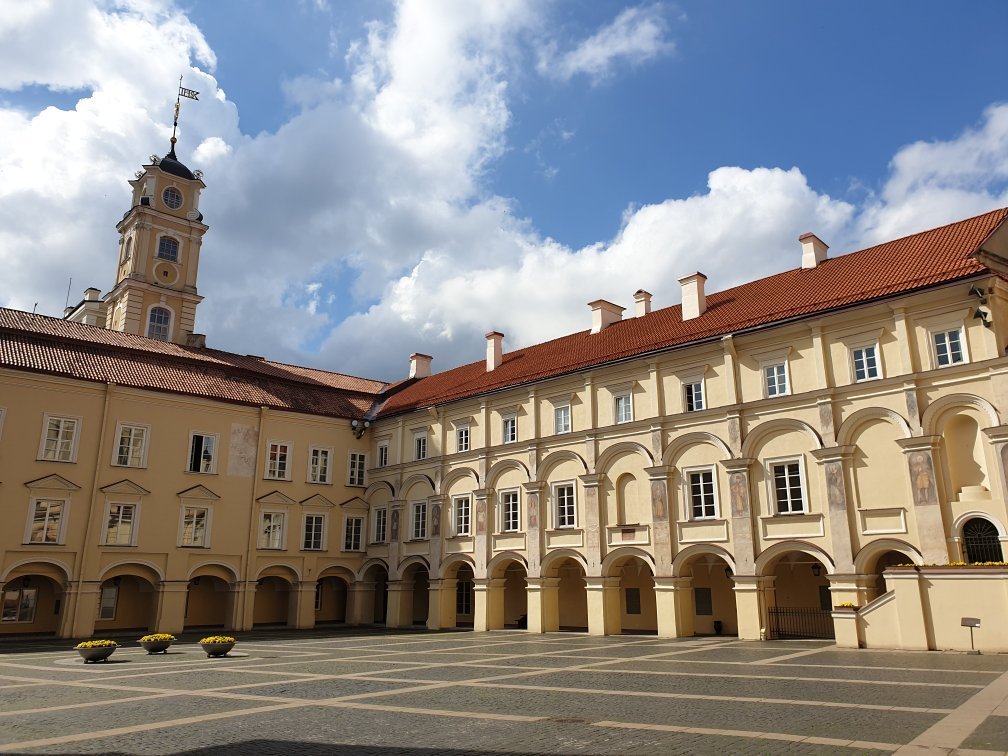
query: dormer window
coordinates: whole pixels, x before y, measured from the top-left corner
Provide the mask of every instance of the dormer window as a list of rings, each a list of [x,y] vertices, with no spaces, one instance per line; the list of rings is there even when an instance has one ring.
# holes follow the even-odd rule
[[[159,241],[157,254],[158,258],[174,262],[178,261],[179,242],[172,237],[162,236]]]
[[[169,187],[164,190],[162,197],[165,205],[170,209],[176,209],[181,206],[183,199],[181,194],[177,188],[173,187]]]

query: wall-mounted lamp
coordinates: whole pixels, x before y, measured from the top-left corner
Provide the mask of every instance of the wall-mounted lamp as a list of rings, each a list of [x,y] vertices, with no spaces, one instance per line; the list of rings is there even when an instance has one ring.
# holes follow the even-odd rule
[[[113,581],[113,585],[118,587],[119,586],[121,582],[121,578],[119,577],[114,577],[112,583]]]
[[[821,569],[822,569],[820,564],[816,563],[817,564],[813,564],[811,568],[813,576],[818,577],[821,575]]]
[[[727,566],[724,570],[725,576],[727,579],[731,579],[733,575],[733,574],[732,570],[730,566]]]
[[[22,580],[23,587],[29,587],[31,582],[31,577],[29,576],[24,576]]]
[[[992,316],[992,312],[988,304],[987,294],[984,290],[974,285],[970,287],[968,294],[978,299],[978,306],[974,312],[973,319],[979,319],[985,327],[991,328],[993,320]]]
[[[350,423],[356,439],[360,439],[370,425],[370,421],[367,420],[361,421],[355,419]]]

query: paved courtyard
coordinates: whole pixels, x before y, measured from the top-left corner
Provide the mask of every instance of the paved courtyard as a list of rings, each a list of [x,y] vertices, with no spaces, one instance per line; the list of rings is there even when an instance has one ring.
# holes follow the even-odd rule
[[[118,649],[107,663],[85,665],[67,642],[34,643],[0,642],[0,753],[237,754],[495,754],[852,753],[1005,753],[1008,749],[1008,656],[840,650],[825,642],[743,642],[726,638],[666,640],[643,636],[597,638],[574,634],[336,631],[325,633],[246,633],[229,658],[209,660],[187,635],[164,656],[148,656],[134,644]]]

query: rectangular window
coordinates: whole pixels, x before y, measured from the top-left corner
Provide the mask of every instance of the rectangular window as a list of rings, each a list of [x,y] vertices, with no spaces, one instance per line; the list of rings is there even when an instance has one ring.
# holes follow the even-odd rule
[[[283,442],[270,442],[268,446],[266,478],[271,479],[285,480],[289,479],[289,456],[290,444]]]
[[[702,411],[705,407],[702,380],[684,384],[684,402],[685,412]]]
[[[425,433],[414,435],[414,460],[424,460],[427,456],[427,438]]]
[[[571,409],[568,403],[563,405],[559,405],[554,408],[554,430],[555,434],[569,433],[572,429],[571,422]]]
[[[456,427],[456,452],[465,452],[470,450],[470,430],[468,425]]]
[[[625,592],[626,615],[641,615],[641,602],[640,589],[636,587],[626,587]]]
[[[321,611],[322,607],[322,589],[323,585],[322,581],[317,581],[315,586],[314,597],[314,610],[317,612]]]
[[[102,587],[99,598],[99,607],[98,620],[114,620],[115,618],[118,593],[118,586],[112,585]]]
[[[555,485],[553,490],[555,503],[556,519],[556,528],[572,528],[576,527],[576,513],[575,490],[573,483],[562,483]]]
[[[62,520],[66,504],[65,500],[45,499],[34,500],[28,542],[38,544],[60,544],[62,533]]]
[[[777,363],[772,365],[768,365],[764,367],[764,373],[766,389],[766,397],[772,397],[786,395],[788,391],[786,367],[785,363]]]
[[[458,580],[456,583],[456,613],[458,616],[463,615],[473,615],[474,593],[474,585],[472,580]]]
[[[136,506],[132,504],[109,503],[108,518],[106,526],[105,545],[132,545],[133,540]]]
[[[454,534],[460,536],[467,536],[471,535],[471,501],[469,496],[456,497],[453,502],[454,518]]]
[[[516,532],[520,530],[519,493],[516,489],[511,491],[505,491],[501,493],[502,518],[503,532]]]
[[[115,466],[144,467],[146,463],[146,447],[148,428],[145,426],[121,424],[119,428],[117,446],[113,463]]]
[[[774,483],[774,491],[777,513],[782,514],[800,513],[805,511],[804,505],[800,465],[798,461],[791,461],[771,465]]]
[[[322,550],[324,546],[325,516],[320,514],[306,514],[304,520],[304,529],[303,544],[302,548],[305,550]]]
[[[39,454],[39,458],[44,460],[64,462],[73,462],[76,458],[76,442],[79,420],[75,418],[46,416],[43,437]]]
[[[935,332],[933,336],[935,349],[936,360],[938,367],[964,363],[965,357],[962,342],[961,329],[948,330],[950,331]]]
[[[876,379],[880,377],[879,369],[875,345],[852,349],[852,359],[854,370],[854,377],[857,382]]]
[[[706,470],[688,472],[688,480],[692,519],[702,519],[715,518],[717,514],[716,498],[714,488],[714,470]]]
[[[351,451],[349,454],[348,471],[348,485],[353,486],[365,486],[366,455],[362,452]]]
[[[372,543],[385,543],[387,539],[387,508],[375,509],[374,516],[374,526]]]
[[[310,451],[309,464],[309,474],[308,483],[327,484],[330,482],[330,465],[332,450],[328,448],[311,447]]]
[[[193,433],[191,436],[187,471],[194,473],[211,473],[215,472],[217,441],[217,436],[213,434]]]
[[[344,551],[360,551],[362,543],[363,517],[347,517],[345,527]]]
[[[259,543],[259,548],[264,549],[283,549],[284,521],[284,513],[280,512],[263,512],[261,515],[261,523]]]
[[[710,587],[694,587],[695,609],[696,616],[713,616],[712,595]]]
[[[615,423],[625,423],[633,420],[633,416],[632,397],[630,393],[627,393],[614,396],[614,401]]]
[[[10,622],[31,623],[34,619],[35,610],[37,603],[37,589],[33,587],[21,587],[19,588],[9,588],[3,593],[2,614],[0,620],[5,623]]]
[[[502,420],[502,443],[513,443],[517,441],[517,419],[515,415],[504,416]]]
[[[377,468],[386,467],[388,464],[388,454],[389,448],[387,443],[383,443],[377,446]]]
[[[182,546],[199,547],[205,547],[206,543],[208,520],[208,508],[192,507],[184,507],[181,542]]]
[[[412,539],[416,540],[425,539],[427,536],[427,502],[418,502],[413,505],[412,530]]]

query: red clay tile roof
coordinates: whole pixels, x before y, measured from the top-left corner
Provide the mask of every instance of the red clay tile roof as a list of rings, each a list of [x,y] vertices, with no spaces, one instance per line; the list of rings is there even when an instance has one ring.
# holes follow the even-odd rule
[[[26,312],[0,308],[0,366],[99,382],[113,382],[124,386],[203,397],[233,403],[262,406],[332,417],[363,418],[386,383],[316,369],[288,365],[211,349],[197,349]]]
[[[397,386],[380,410],[380,417],[512,387],[626,358],[650,353],[800,317],[804,317],[989,272],[973,255],[979,247],[1008,215],[1006,208],[827,260],[813,269],[794,269],[706,296],[706,313],[683,323],[678,305],[612,324],[597,334],[584,331],[504,354],[501,366],[488,373],[483,360]]]

